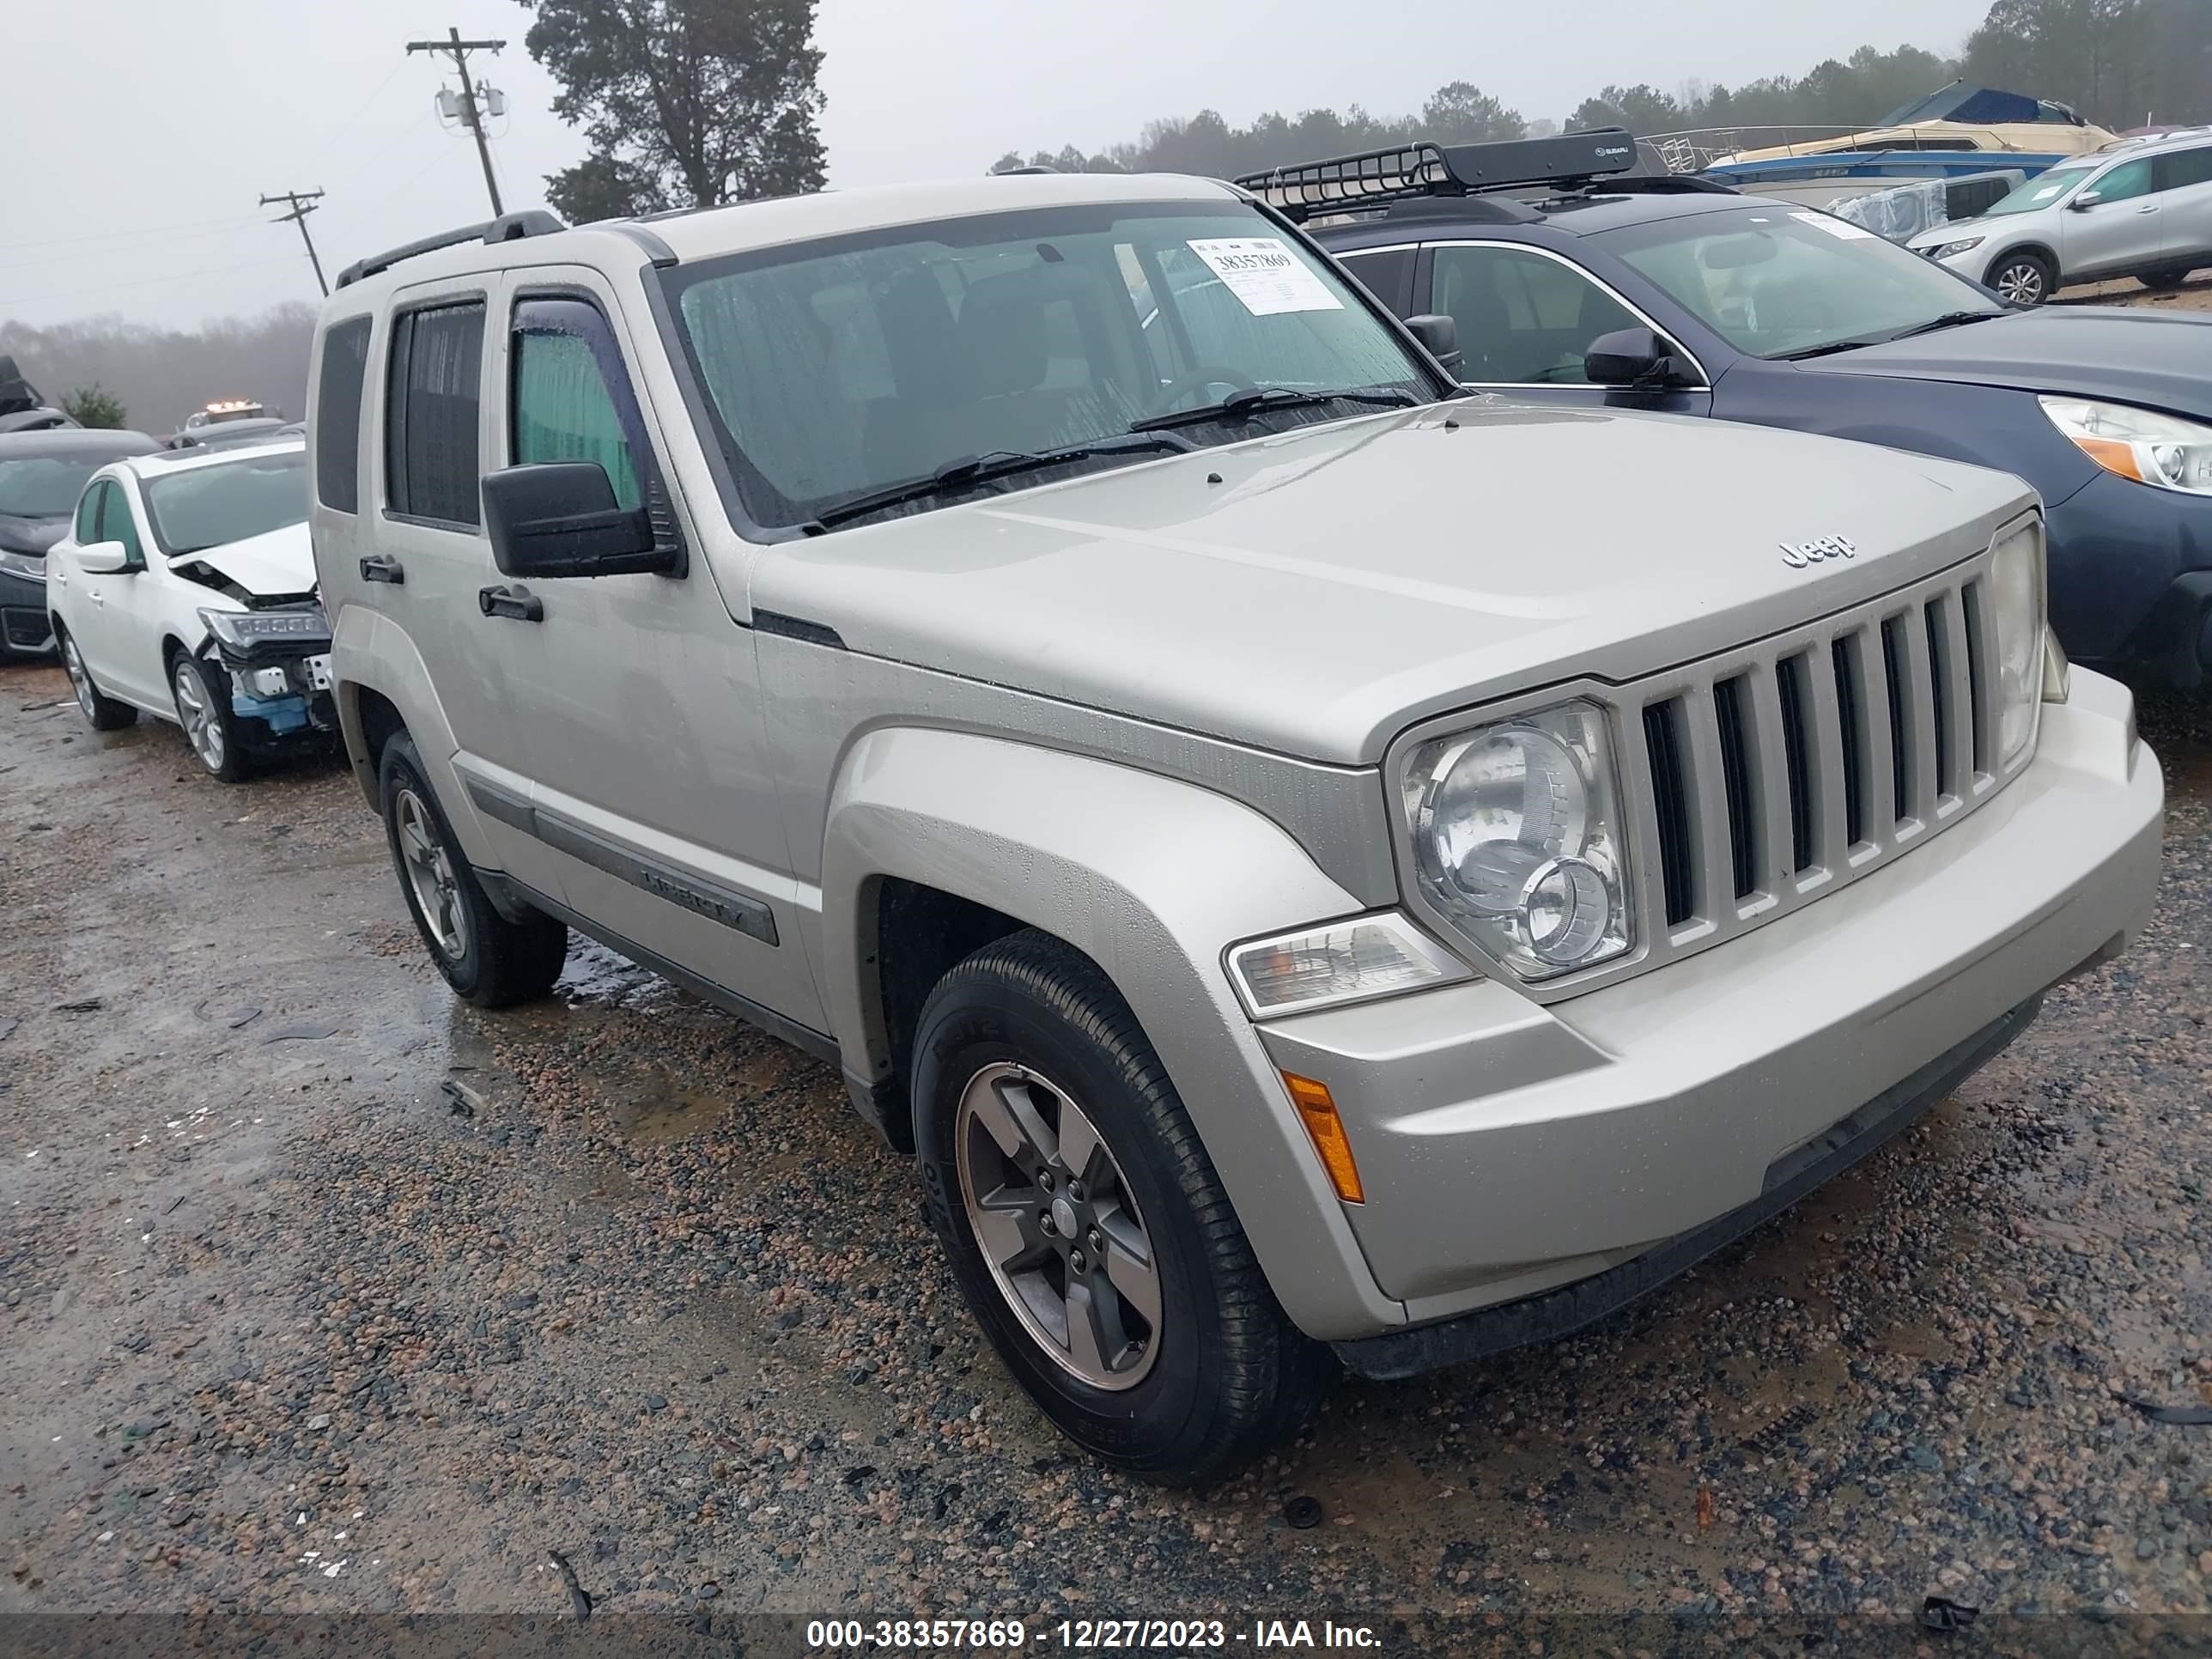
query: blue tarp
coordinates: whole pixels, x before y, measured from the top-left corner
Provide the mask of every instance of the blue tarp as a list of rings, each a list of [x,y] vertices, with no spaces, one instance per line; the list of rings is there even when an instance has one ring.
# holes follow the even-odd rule
[[[1875,124],[1878,127],[1905,126],[1929,121],[1946,120],[1985,125],[2045,122],[2079,125],[2079,118],[2063,106],[2006,91],[1971,86],[1957,81]]]

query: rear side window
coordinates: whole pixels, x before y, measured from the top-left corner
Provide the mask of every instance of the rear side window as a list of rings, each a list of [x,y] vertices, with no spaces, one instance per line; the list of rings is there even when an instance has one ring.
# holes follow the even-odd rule
[[[324,506],[349,514],[359,512],[358,443],[371,321],[364,316],[335,325],[326,333],[316,405],[317,495]]]
[[[2176,152],[2156,158],[2157,187],[2160,191],[2212,183],[2212,146]]]
[[[389,508],[398,515],[472,529],[480,524],[478,421],[485,305],[479,301],[407,312],[395,317],[389,365],[386,427],[386,489]]]

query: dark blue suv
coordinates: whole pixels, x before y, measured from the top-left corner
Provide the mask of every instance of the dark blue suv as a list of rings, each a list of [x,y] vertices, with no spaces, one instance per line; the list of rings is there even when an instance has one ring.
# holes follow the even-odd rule
[[[2048,512],[2051,617],[2071,657],[2188,690],[2212,679],[2212,315],[2075,305],[2013,311],[1983,289],[1850,222],[1800,205],[1675,177],[1614,178],[1633,150],[1618,130],[1517,144],[1411,147],[1287,168],[1237,181],[1307,230],[1401,316],[1451,318],[1465,383],[1516,400],[1721,417],[1852,438],[2005,470],[2037,488]]]

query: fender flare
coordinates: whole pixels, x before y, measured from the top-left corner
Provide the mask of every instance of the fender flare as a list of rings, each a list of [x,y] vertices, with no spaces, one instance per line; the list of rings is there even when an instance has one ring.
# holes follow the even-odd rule
[[[890,1070],[876,959],[876,891],[884,878],[900,878],[989,907],[1082,951],[1108,975],[1136,1015],[1176,1085],[1279,1302],[1301,1328],[1322,1339],[1404,1322],[1404,1308],[1377,1288],[1335,1194],[1228,978],[1222,955],[1229,945],[1266,933],[1358,913],[1367,908],[1322,873],[1300,846],[1273,821],[1223,795],[1125,765],[1007,739],[937,728],[890,727],[869,732],[847,751],[828,806],[823,859],[823,1000],[850,1075],[881,1079]]]
[[[423,761],[441,809],[471,861],[482,867],[497,867],[498,860],[453,761],[459,747],[431,674],[406,629],[388,616],[363,605],[342,606],[333,623],[331,651],[336,686],[335,702],[349,765],[370,808],[381,813],[377,776],[370,763],[359,711],[358,693],[365,689],[380,694],[397,708]]]

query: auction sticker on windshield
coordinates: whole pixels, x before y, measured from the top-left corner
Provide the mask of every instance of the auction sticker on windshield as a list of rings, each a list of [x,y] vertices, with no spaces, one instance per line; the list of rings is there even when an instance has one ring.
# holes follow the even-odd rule
[[[1822,230],[1843,240],[1875,240],[1875,234],[1857,225],[1826,213],[1808,211],[1792,211],[1790,216],[1793,219]]]
[[[1331,293],[1311,268],[1277,238],[1191,240],[1187,246],[1219,276],[1223,283],[1253,316],[1341,308],[1341,302]]]

